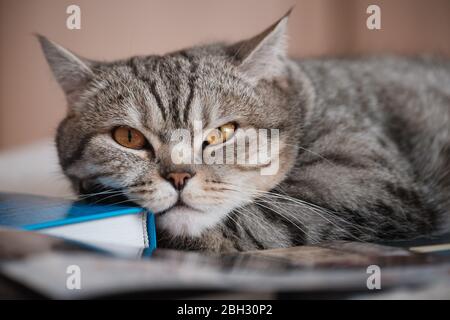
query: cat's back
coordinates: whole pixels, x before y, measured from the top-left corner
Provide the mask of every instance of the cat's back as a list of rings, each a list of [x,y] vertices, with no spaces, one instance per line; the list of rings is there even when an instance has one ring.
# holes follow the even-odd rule
[[[413,137],[416,142],[426,137],[441,140],[440,144],[450,140],[450,59],[446,59],[426,57],[410,58],[394,57],[373,57],[357,59],[312,59],[298,62],[301,72],[305,74],[314,87],[315,101],[312,113],[317,115],[326,116],[332,114],[335,118],[337,109],[342,110],[346,119],[356,121],[368,120],[372,125],[379,126],[390,132],[392,138],[401,144],[411,141]]]
[[[377,94],[385,92],[389,88],[400,90],[435,90],[444,95],[450,95],[450,59],[434,57],[416,57],[381,56],[377,57],[373,57],[349,59],[308,59],[297,61],[297,64],[313,83],[316,88],[321,88],[320,95],[326,99],[328,95],[335,96],[343,90],[350,94],[359,92]]]
[[[360,127],[362,131],[374,130],[383,134],[395,144],[396,148],[411,164],[416,175],[415,179],[424,183],[444,204],[444,210],[450,211],[450,59],[423,57],[412,58],[392,57],[372,57],[361,59],[312,59],[298,62],[298,66],[311,82],[316,95],[312,113],[318,116],[314,126],[334,126],[338,116],[353,129],[361,123]]]

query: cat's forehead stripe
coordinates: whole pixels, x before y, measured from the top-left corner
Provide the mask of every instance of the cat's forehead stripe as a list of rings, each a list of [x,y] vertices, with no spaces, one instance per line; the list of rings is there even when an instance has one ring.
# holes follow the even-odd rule
[[[159,136],[164,136],[173,129],[179,128],[192,129],[194,121],[202,120],[205,128],[216,119],[230,113],[230,110],[240,112],[240,108],[233,108],[234,101],[241,101],[242,105],[254,104],[248,92],[248,84],[224,65],[218,73],[218,65],[214,61],[197,56],[195,52],[182,52],[161,56],[155,56],[135,57],[109,65],[107,70],[98,75],[101,86],[96,89],[97,105],[107,105],[121,117],[127,117],[127,109],[125,102],[136,107],[135,112],[140,113],[141,122],[138,126],[144,126]],[[133,119],[139,118],[134,115]],[[104,100],[108,98],[108,103]]]
[[[131,71],[131,75],[138,80],[145,84],[149,91],[156,101],[156,105],[147,106],[150,108],[155,107],[159,109],[163,120],[166,125],[172,124],[175,127],[188,127],[190,123],[189,118],[191,105],[194,98],[198,64],[187,53],[163,57],[156,56],[144,57],[136,57],[129,60],[128,65]]]
[[[198,64],[194,63],[187,57],[188,61],[191,63],[189,79],[188,78],[189,93],[183,114],[183,120],[186,125],[188,123],[189,115],[192,106],[192,102],[195,91],[194,92],[197,79],[197,77],[196,72],[198,68]],[[185,55],[181,55],[184,56],[185,58]]]
[[[153,96],[156,102],[156,106],[160,110],[163,120],[166,121],[167,119],[167,112],[163,105],[161,97],[156,87],[156,81],[152,80],[147,69],[144,64],[140,62],[138,58],[131,58],[128,64],[131,70],[134,77],[146,84],[150,92]]]

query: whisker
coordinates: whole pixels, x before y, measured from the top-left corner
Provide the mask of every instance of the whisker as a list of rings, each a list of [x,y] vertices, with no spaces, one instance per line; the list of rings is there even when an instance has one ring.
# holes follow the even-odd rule
[[[334,222],[326,217],[321,210],[315,209],[317,208],[312,208],[308,206],[308,203],[304,202],[299,202],[299,200],[294,198],[280,197],[278,198],[280,199],[288,201],[289,201],[298,205],[306,209],[312,210],[313,212],[332,225],[341,231],[345,233],[351,237],[359,241],[363,241],[357,237],[347,230],[338,225]],[[332,216],[344,223],[356,228],[356,225],[342,218],[335,215]],[[326,212],[329,213],[330,215],[330,212]]]
[[[277,200],[283,200],[297,205],[304,209],[308,210],[315,214],[341,231],[353,238],[359,241],[364,241],[353,234],[349,231],[336,224],[336,223],[326,217],[325,214],[326,214],[336,219],[340,222],[344,223],[360,231],[366,230],[374,232],[372,231],[374,230],[366,226],[361,226],[357,224],[352,223],[337,215],[337,213],[331,211],[314,204],[295,198],[285,195],[267,191],[253,189],[248,191],[250,191],[250,195],[252,195],[263,200],[266,199],[269,203],[273,202]],[[236,189],[233,191],[242,193],[242,190]],[[302,212],[306,213],[304,210]]]
[[[318,153],[308,149],[300,146],[300,145],[293,144],[289,144],[285,143],[285,145],[292,146],[296,147],[304,151],[309,152],[309,153],[317,156],[324,160],[328,163],[334,166],[336,166],[335,164],[328,159],[322,155]]]

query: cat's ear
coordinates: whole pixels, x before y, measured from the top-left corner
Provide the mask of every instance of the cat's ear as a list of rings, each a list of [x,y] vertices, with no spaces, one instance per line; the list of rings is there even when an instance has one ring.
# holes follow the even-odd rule
[[[290,9],[284,16],[262,32],[251,38],[232,45],[229,49],[234,63],[238,65],[238,68],[248,76],[256,80],[265,79],[269,79],[279,77],[283,72],[283,65],[287,56],[287,43],[286,38],[288,19],[292,9]]]
[[[92,62],[86,59],[80,57],[54,42],[41,35],[36,35],[39,41],[47,61],[51,69],[53,74],[67,96],[81,88],[86,81],[93,75],[92,68]]]

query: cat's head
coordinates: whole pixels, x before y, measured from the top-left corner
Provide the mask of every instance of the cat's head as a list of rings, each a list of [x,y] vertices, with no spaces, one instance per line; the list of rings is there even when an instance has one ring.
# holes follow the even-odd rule
[[[293,165],[296,152],[294,145],[299,135],[300,110],[294,109],[300,100],[293,98],[294,92],[291,66],[286,57],[285,34],[287,21],[287,15],[253,38],[229,45],[218,44],[195,47],[161,56],[136,57],[112,62],[99,62],[82,58],[43,37],[38,37],[52,71],[65,93],[68,101],[68,112],[58,129],[56,139],[61,166],[77,191],[86,194],[101,190],[105,197],[112,197],[118,193],[156,213],[159,227],[174,235],[198,236],[205,230],[216,225],[232,211],[250,202],[279,183]],[[232,146],[236,146],[231,155],[231,163],[201,162],[206,155],[216,155]],[[250,162],[264,146],[271,145],[267,162]],[[267,141],[258,136],[260,129],[276,129],[267,133]],[[178,161],[184,151],[191,152],[191,161]],[[244,149],[237,147],[238,138],[246,135]],[[191,134],[191,143],[184,141],[186,131]],[[273,168],[268,174],[262,173],[263,168]],[[255,129],[258,135],[247,134]],[[239,157],[248,161],[235,161]]]

